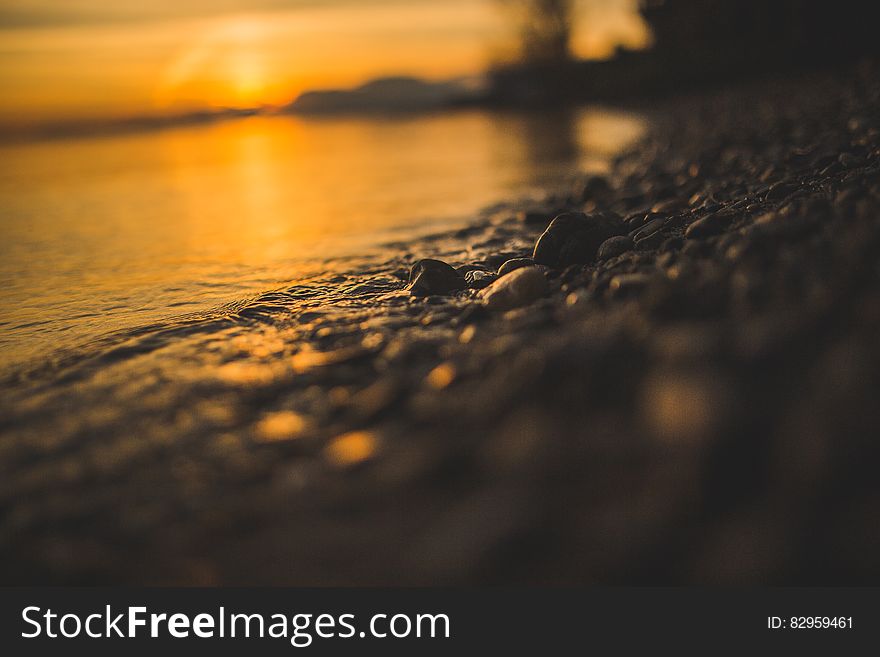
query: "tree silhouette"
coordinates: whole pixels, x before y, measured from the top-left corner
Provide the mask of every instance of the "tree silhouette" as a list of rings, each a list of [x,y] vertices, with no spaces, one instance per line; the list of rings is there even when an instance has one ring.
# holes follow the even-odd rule
[[[570,44],[571,40],[575,0],[498,0],[511,13],[517,26],[521,59],[525,64],[558,64],[570,61],[571,57]]]

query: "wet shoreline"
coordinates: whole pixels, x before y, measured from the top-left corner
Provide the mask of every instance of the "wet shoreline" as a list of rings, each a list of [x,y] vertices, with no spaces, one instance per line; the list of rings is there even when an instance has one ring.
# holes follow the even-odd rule
[[[637,148],[618,158],[607,176],[593,176],[541,200],[498,206],[464,229],[395,245],[392,257],[272,293],[167,333],[144,331],[42,383],[19,381],[2,395],[0,553],[4,583],[366,584],[799,583],[867,584],[878,579],[875,480],[880,311],[880,182],[880,130],[875,66],[843,76],[818,75],[780,84],[764,83],[670,101],[651,109],[655,129]],[[617,242],[606,247],[590,241],[538,269],[546,286],[495,306],[490,290],[522,271],[495,278],[506,260],[533,257],[535,242],[563,211],[613,217]],[[427,257],[458,267],[463,289],[450,294],[412,294],[412,265]],[[583,239],[578,229],[559,236],[562,246]]]
[[[4,210],[0,275],[7,283],[0,291],[0,370],[29,358],[44,359],[47,352],[101,339],[108,333],[160,322],[179,314],[205,312],[297,283],[319,282],[325,272],[354,272],[390,256],[381,243],[467,225],[484,204],[546,187],[584,168],[601,165],[643,131],[641,119],[626,113],[587,107],[544,113],[474,111],[390,119],[355,117],[315,120],[268,116],[119,137],[0,146],[0,157],[11,164],[0,169],[0,205]]]

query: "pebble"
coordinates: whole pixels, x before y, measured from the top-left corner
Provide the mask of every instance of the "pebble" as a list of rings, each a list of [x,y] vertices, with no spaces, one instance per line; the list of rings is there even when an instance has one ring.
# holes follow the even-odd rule
[[[667,222],[668,218],[665,214],[652,219],[642,226],[632,234],[632,239],[636,244],[641,241],[653,235],[663,228]]]
[[[498,277],[501,277],[523,267],[534,266],[536,262],[531,258],[514,258],[504,262],[498,269]]]
[[[598,248],[607,239],[623,232],[623,227],[620,221],[610,216],[599,213],[591,215],[580,213],[565,213],[556,217],[540,237],[535,245],[533,257],[535,263],[556,267],[563,267],[575,264],[589,264],[595,259]]]
[[[443,261],[432,259],[422,259],[415,263],[410,271],[408,288],[413,296],[448,295],[466,288],[467,282],[463,276],[451,266]]]
[[[598,249],[597,260],[605,260],[613,258],[633,249],[633,240],[628,236],[615,236],[604,241]]]
[[[728,229],[732,224],[733,218],[731,214],[720,211],[705,216],[689,225],[685,232],[685,237],[689,239],[710,237],[721,233]]]
[[[659,248],[666,238],[663,232],[659,230],[651,234],[643,237],[636,241],[635,245],[638,250],[643,251],[653,250]]]
[[[503,311],[521,307],[529,304],[548,293],[548,283],[542,271],[536,266],[520,268],[496,281],[481,293],[485,306],[490,309]]]
[[[488,286],[497,279],[497,275],[481,270],[470,270],[463,276],[471,289],[482,289]]]
[[[170,548],[151,559],[145,572],[170,581],[191,574],[192,545],[203,548],[198,561],[214,565],[217,581],[349,581],[412,585],[441,580],[465,585],[511,578],[534,583],[631,579],[634,572],[650,579],[693,579],[694,573],[746,583],[795,576],[807,567],[828,579],[842,571],[862,579],[876,573],[875,411],[878,311],[878,137],[875,107],[880,94],[875,68],[849,95],[841,95],[832,77],[792,99],[772,85],[767,94],[704,99],[676,110],[669,125],[614,164],[607,176],[612,192],[583,206],[629,213],[636,232],[658,218],[648,210],[674,210],[670,198],[691,199],[692,213],[677,212],[635,247],[622,225],[594,242],[600,258],[629,241],[629,250],[599,263],[566,262],[570,240],[582,246],[588,216],[549,232],[553,270],[524,256],[565,199],[515,207],[542,212],[535,227],[508,221],[492,230],[464,229],[453,240],[406,243],[363,276],[327,278],[345,292],[296,287],[278,301],[278,322],[233,323],[207,335],[206,383],[178,384],[181,348],[127,361],[18,403],[18,391],[2,409],[8,469],[0,479],[10,521],[0,524],[7,580],[42,571],[61,583],[91,578],[141,580],[142,556],[126,546],[151,541]],[[730,521],[738,524],[722,569],[693,563]],[[847,501],[846,523],[832,523],[829,542],[803,541],[803,529],[828,527],[828,509]],[[786,557],[777,572],[753,569],[767,536]],[[755,508],[767,519],[793,509],[796,528],[753,522]],[[420,253],[446,253],[458,271],[435,259],[399,272]],[[857,109],[859,135],[841,135],[841,124]],[[499,278],[479,292],[441,296],[488,280],[497,270]],[[793,152],[803,180],[794,185],[787,153]],[[208,404],[239,409],[229,416],[200,410]],[[827,112],[806,106],[830,96],[835,102]],[[95,544],[79,545],[84,517]],[[218,516],[213,500],[238,499]],[[187,523],[162,523],[183,508]],[[682,239],[686,220],[699,219],[689,238]],[[410,299],[403,282],[429,298]],[[161,482],[147,496],[139,482]],[[35,452],[37,433],[52,439]],[[661,251],[642,250],[659,238]],[[231,542],[240,558],[227,559]],[[277,509],[286,515],[279,532]]]

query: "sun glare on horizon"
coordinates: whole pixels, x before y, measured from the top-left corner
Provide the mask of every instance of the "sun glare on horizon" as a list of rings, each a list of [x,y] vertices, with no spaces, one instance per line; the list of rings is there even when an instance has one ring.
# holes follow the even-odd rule
[[[174,106],[183,98],[190,98],[195,102],[201,101],[212,107],[249,107],[283,102],[285,98],[271,87],[266,55],[261,45],[267,35],[266,22],[250,17],[234,17],[213,27],[177,55],[166,69],[156,91],[156,105],[163,109]]]
[[[355,86],[377,76],[405,75],[434,79],[473,76],[485,71],[509,28],[494,0],[447,0],[443,2],[378,0],[353,3],[332,0],[280,8],[255,2],[224,13],[168,13],[158,17],[112,21],[66,21],[0,26],[4,46],[0,55],[0,127],[5,129],[61,123],[96,122],[136,117],[172,115],[208,109],[282,106],[309,89]],[[572,44],[577,57],[607,57],[618,44],[637,48],[648,42],[647,28],[635,10],[636,0],[609,0],[590,3],[585,0]]]

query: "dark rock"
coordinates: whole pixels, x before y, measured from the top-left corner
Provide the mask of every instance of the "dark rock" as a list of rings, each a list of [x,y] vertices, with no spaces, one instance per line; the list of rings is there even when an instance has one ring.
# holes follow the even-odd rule
[[[481,292],[486,307],[492,310],[508,310],[527,305],[544,295],[548,289],[548,282],[539,267],[522,267],[509,275],[501,278]]]
[[[476,269],[467,272],[465,275],[465,279],[471,289],[482,289],[488,286],[498,278],[495,274],[481,270]]]
[[[497,273],[499,278],[512,272],[517,269],[528,266],[533,266],[535,263],[532,258],[513,258],[503,263],[499,268]]]
[[[733,220],[733,215],[727,212],[719,211],[705,216],[689,225],[685,233],[685,237],[689,239],[710,237],[721,233],[730,228]]]
[[[658,249],[665,240],[665,234],[659,230],[638,240],[635,244],[636,249],[643,251]]]
[[[668,198],[664,200],[656,203],[652,207],[652,213],[668,213],[680,209],[683,205],[682,200],[677,198]]]
[[[599,247],[597,255],[597,260],[606,260],[620,255],[633,248],[633,240],[628,236],[623,235],[610,238],[604,241]]]
[[[533,258],[536,263],[556,267],[563,267],[575,264],[589,264],[595,259],[598,248],[606,239],[623,233],[623,227],[620,221],[614,217],[599,213],[591,215],[580,213],[564,213],[555,218],[538,240],[535,246]]]
[[[629,216],[626,221],[628,228],[632,231],[637,231],[659,219],[664,220],[670,216],[666,213],[658,212],[651,212],[647,213],[639,213]]]
[[[516,252],[506,251],[508,252],[493,253],[486,256],[483,262],[492,270],[496,270],[508,260],[514,259],[522,257],[522,252]]]
[[[660,215],[651,219],[639,229],[632,234],[633,241],[637,244],[641,241],[653,235],[662,229],[666,224],[669,218],[665,215]]]
[[[467,286],[467,282],[463,276],[448,264],[442,261],[433,259],[422,259],[415,263],[410,272],[408,289],[414,296],[447,295],[463,289]]]

